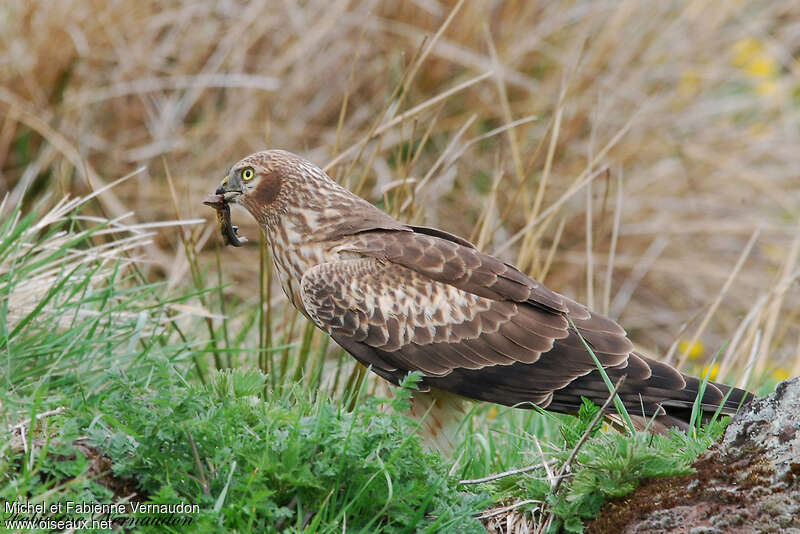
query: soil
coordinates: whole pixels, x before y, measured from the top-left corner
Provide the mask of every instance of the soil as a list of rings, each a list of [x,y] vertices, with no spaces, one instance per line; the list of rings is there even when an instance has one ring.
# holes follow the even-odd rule
[[[90,462],[88,470],[80,476],[92,479],[97,483],[107,488],[114,493],[114,502],[122,500],[129,502],[146,500],[148,496],[139,489],[137,481],[132,479],[118,477],[113,474],[111,458],[90,443],[84,438],[80,438],[72,442],[74,449],[81,452]],[[19,451],[23,449],[21,438],[17,433],[12,440],[12,450]],[[45,438],[38,437],[33,440],[35,448],[41,450],[45,448]],[[56,458],[65,461],[75,460],[75,452],[68,456],[60,456]],[[50,442],[52,446],[56,442]]]
[[[113,503],[125,498],[128,501],[139,501],[146,500],[147,496],[142,494],[137,482],[132,479],[117,477],[112,474],[112,462],[111,458],[104,454],[98,449],[90,444],[85,440],[80,439],[73,442],[73,446],[82,452],[85,457],[90,461],[90,466],[86,475],[91,478],[94,478],[97,483],[111,490],[114,494]]]

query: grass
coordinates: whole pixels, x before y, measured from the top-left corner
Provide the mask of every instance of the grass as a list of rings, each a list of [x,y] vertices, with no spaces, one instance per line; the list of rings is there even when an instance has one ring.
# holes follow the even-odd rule
[[[214,370],[197,364],[195,357],[208,357],[208,342],[182,340],[186,319],[198,329],[204,317],[170,317],[172,309],[199,295],[185,291],[170,297],[164,293],[164,283],[146,285],[132,274],[132,261],[122,251],[146,244],[147,235],[138,235],[132,243],[121,235],[102,245],[91,242],[112,225],[104,220],[81,231],[80,198],[38,219],[37,212],[26,218],[12,217],[3,230],[3,265],[13,265],[1,280],[5,306],[3,381],[9,385],[2,398],[5,432],[13,437],[2,449],[0,494],[6,502],[19,498],[32,502],[125,502],[198,505],[201,511],[180,518],[190,517],[193,531],[331,531],[346,523],[354,530],[397,532],[424,530],[481,531],[474,514],[487,497],[460,492],[439,457],[423,450],[410,419],[402,415],[409,394],[387,400],[365,394],[363,383],[352,400],[327,398],[286,380],[277,390],[259,369]],[[34,292],[39,303],[28,310],[18,300]],[[78,519],[74,514],[55,514],[53,519]],[[304,358],[316,350],[307,343]],[[115,233],[135,230],[117,226]]]
[[[423,452],[417,440],[410,439],[409,422],[402,416],[380,412],[382,401],[368,397],[351,413],[331,401],[310,399],[300,388],[284,395],[263,395],[266,377],[258,371],[215,373],[208,388],[184,388],[167,366],[138,381],[129,379],[115,387],[103,401],[103,416],[89,431],[89,440],[102,445],[114,462],[114,476],[138,480],[140,496],[155,502],[193,502],[203,510],[192,525],[196,531],[248,531],[331,532],[343,524],[356,531],[377,530],[391,532],[455,530],[454,523],[466,531],[479,531],[480,525],[470,514],[480,504],[480,497],[470,499],[456,491],[455,484],[446,477],[439,459]]]
[[[755,2],[727,6],[520,2],[486,5],[468,2],[284,2],[278,10],[250,4],[118,2],[98,7],[76,0],[53,3],[11,0],[0,9],[0,193],[7,195],[0,209],[0,425],[11,438],[0,450],[1,495],[51,501],[71,497],[108,502],[131,496],[155,502],[202,502],[195,527],[245,530],[280,523],[284,530],[443,529],[449,520],[462,529],[476,516],[499,532],[511,523],[572,530],[603,501],[645,476],[682,472],[720,430],[717,421],[693,435],[658,438],[602,432],[587,439],[556,492],[554,479],[591,419],[589,407],[580,419],[476,405],[463,426],[464,441],[452,458],[409,462],[423,453],[395,400],[378,402],[378,383],[286,304],[256,238],[258,231],[242,213],[233,214],[252,244],[236,251],[219,249],[214,225],[158,223],[204,215],[199,204],[233,160],[268,145],[302,153],[343,183],[403,220],[430,225],[467,237],[550,286],[619,319],[639,345],[697,374],[767,392],[782,378],[799,374],[798,208],[795,196],[798,101],[794,2]],[[336,447],[343,428],[360,444],[364,472]],[[281,473],[261,453],[283,441],[293,452],[281,464],[299,468]],[[478,485],[457,483],[541,464],[547,465]],[[438,490],[431,497],[413,484],[425,478]],[[110,176],[128,176],[112,188],[105,188]],[[363,498],[367,490],[383,493],[372,503]]]

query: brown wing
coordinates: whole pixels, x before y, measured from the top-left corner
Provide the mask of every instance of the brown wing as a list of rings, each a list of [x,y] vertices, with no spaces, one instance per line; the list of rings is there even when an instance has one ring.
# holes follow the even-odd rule
[[[601,403],[609,393],[587,351],[570,322],[570,318],[611,376],[629,375],[621,395],[634,413],[653,414],[666,399],[682,406],[691,405],[697,391],[676,369],[636,354],[623,329],[614,321],[589,311],[586,307],[552,291],[511,266],[439,231],[414,232],[367,232],[352,237],[338,249],[351,255],[353,259],[318,265],[304,275],[301,285],[302,301],[309,316],[351,354],[385,378],[397,384],[409,371],[420,371],[425,376],[422,383],[476,399],[508,405],[532,403],[560,411],[576,411],[582,395]],[[705,400],[718,404],[723,394],[711,384]]]

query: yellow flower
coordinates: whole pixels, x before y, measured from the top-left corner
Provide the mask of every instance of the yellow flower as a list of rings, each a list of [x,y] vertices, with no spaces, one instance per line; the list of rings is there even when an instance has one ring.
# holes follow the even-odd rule
[[[775,380],[780,382],[786,380],[790,378],[790,374],[789,370],[783,367],[777,367],[772,371],[771,376]]]
[[[754,38],[750,37],[741,40],[734,44],[732,62],[741,69],[747,77],[754,81],[754,91],[763,98],[776,94],[778,89],[778,78],[780,74],[780,65],[777,59],[769,53],[761,42]]]
[[[695,360],[701,357],[704,353],[705,348],[703,343],[698,340],[693,343],[690,340],[682,339],[679,343],[678,349],[680,354],[686,353],[688,355],[688,359]]]
[[[703,368],[700,377],[703,379],[705,379],[707,372],[709,380],[714,380],[717,378],[719,371],[720,366],[716,363],[712,365],[707,363]],[[710,368],[710,373],[708,372]]]
[[[776,81],[772,80],[769,80],[758,83],[755,88],[757,93],[762,96],[768,96],[773,95],[777,91],[778,85]]]
[[[743,67],[757,54],[763,51],[763,45],[756,39],[752,37],[748,37],[737,41],[733,46],[733,62],[735,66]]]
[[[752,57],[744,66],[744,70],[753,78],[774,78],[778,72],[779,68],[778,62],[772,57],[765,52],[759,52]]]
[[[488,410],[487,415],[487,419],[492,420],[493,420],[497,417],[498,413],[499,413],[497,408],[493,406]]]
[[[697,93],[700,87],[701,79],[700,72],[696,69],[690,68],[683,72],[677,86],[677,91],[680,97],[692,97]]]

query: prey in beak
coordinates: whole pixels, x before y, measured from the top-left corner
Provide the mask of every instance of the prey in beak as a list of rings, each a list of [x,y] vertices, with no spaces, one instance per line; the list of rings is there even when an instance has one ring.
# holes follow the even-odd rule
[[[244,237],[238,235],[238,226],[232,225],[231,220],[229,203],[237,197],[241,195],[241,191],[233,189],[229,183],[229,178],[227,175],[218,187],[213,195],[209,195],[202,203],[216,210],[216,214],[219,228],[225,245],[231,245],[237,247],[241,246],[248,240]]]

